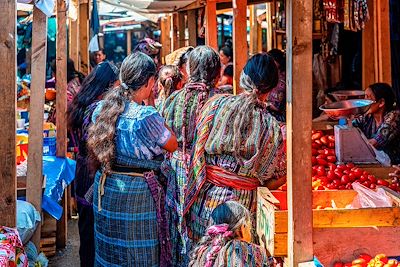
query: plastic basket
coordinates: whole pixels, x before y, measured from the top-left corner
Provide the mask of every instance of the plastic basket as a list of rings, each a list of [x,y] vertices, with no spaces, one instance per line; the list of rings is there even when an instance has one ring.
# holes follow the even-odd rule
[[[43,155],[46,156],[55,156],[56,154],[56,137],[44,137],[43,142]]]

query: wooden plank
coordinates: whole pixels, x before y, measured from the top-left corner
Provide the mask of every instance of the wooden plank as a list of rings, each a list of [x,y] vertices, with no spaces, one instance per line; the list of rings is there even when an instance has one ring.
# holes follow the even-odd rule
[[[178,32],[179,22],[179,18],[178,13],[173,13],[171,16],[171,34],[172,32],[171,41],[171,51],[174,51],[178,49],[179,47],[179,39]]]
[[[206,29],[206,45],[207,45],[215,49],[218,49],[218,31],[217,27],[216,6],[216,1],[214,0],[207,0],[207,2],[205,8]]]
[[[197,33],[196,14],[196,10],[188,10],[187,15],[188,26],[189,42],[189,46],[197,47]]]
[[[39,211],[41,211],[42,185],[43,178],[42,169],[43,141],[43,125],[44,103],[44,90],[45,86],[46,66],[47,42],[47,16],[34,6],[33,13],[32,46],[32,77],[31,84],[30,107],[30,121],[29,136],[27,178],[27,200]],[[40,225],[39,225],[32,239],[33,243],[39,248],[40,242]]]
[[[161,57],[163,58],[170,53],[171,53],[171,40],[170,36],[171,30],[171,18],[168,14],[167,16],[162,18],[161,21],[161,27],[160,25],[161,31],[161,44],[162,42]]]
[[[45,238],[42,238],[40,242],[41,247],[42,246],[51,245],[55,245],[56,241],[56,238],[54,237],[49,237]]]
[[[324,266],[331,266],[336,261],[350,262],[361,253],[366,253],[372,255],[383,253],[389,256],[395,256],[400,255],[400,246],[398,246],[398,238],[400,235],[400,227],[383,227],[371,228],[350,228],[328,229],[314,229],[313,235],[314,243],[314,253]]]
[[[0,157],[0,215],[0,225],[12,227],[16,227],[16,198],[17,194],[16,163],[16,148],[15,150],[16,138],[15,134],[16,128],[16,37],[16,0],[6,0],[0,2],[0,24],[1,28],[0,35],[0,59],[2,63],[2,70],[0,73],[0,126]]]
[[[79,18],[75,21],[70,20],[69,29],[69,46],[68,48],[69,52],[69,56],[73,61],[75,65],[76,69],[79,69]],[[78,0],[75,0],[71,2],[75,7],[77,11],[77,14],[79,14],[79,5]]]
[[[66,115],[67,109],[67,49],[66,45],[67,41],[66,25],[67,17],[67,8],[64,0],[57,0],[57,23],[56,56],[56,88],[57,92],[56,105],[57,131],[56,136],[57,143],[56,145],[57,151],[56,153],[57,157],[65,158],[67,150],[67,119]],[[65,248],[67,241],[67,209],[65,205],[64,206],[63,214],[57,225],[57,246],[61,248]]]
[[[186,39],[185,32],[186,28],[185,17],[185,13],[183,12],[179,12],[178,19],[178,28],[179,46],[180,48],[186,46]]]
[[[257,19],[257,9],[255,5],[253,5],[249,7],[250,11],[250,54],[253,55],[259,52],[259,34],[260,26]]]
[[[267,31],[267,51],[270,51],[273,47],[273,33],[272,12],[272,4],[274,3],[267,3],[266,6],[266,13]]]
[[[89,41],[89,6],[88,2],[84,3],[81,2],[79,8],[79,42],[80,46],[79,50],[80,56],[80,62],[79,71],[83,73],[84,75],[88,75],[89,71],[90,62],[89,61],[89,47],[88,49]]]
[[[233,42],[234,56],[233,60],[234,70],[234,94],[238,94],[241,92],[240,83],[240,76],[241,72],[247,61],[248,57],[247,34],[247,6],[246,1],[233,0]]]
[[[132,32],[133,31],[129,30],[125,33],[127,34],[127,55],[130,55],[132,51]]]
[[[312,11],[313,5],[312,1],[304,0],[295,0],[291,1],[286,1],[287,7],[286,11],[287,47],[287,69],[286,73],[292,74],[287,76],[287,166],[288,188],[288,216],[289,220],[288,231],[288,253],[290,266],[297,266],[299,263],[309,261],[313,259],[312,214],[311,167],[311,139],[309,138],[312,128],[312,31]],[[298,208],[298,203],[302,203],[302,208]]]
[[[391,73],[392,75],[391,54],[391,47],[390,24],[390,19],[389,0],[378,0],[377,3],[377,7],[378,19],[377,17],[378,25],[379,59],[379,81],[389,83],[387,84],[392,84],[392,80]]]

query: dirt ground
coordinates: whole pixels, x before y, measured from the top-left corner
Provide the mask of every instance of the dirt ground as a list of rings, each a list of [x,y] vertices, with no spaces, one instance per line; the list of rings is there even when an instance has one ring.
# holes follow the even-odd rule
[[[80,267],[79,254],[79,242],[78,223],[78,219],[70,219],[68,223],[68,237],[67,246],[65,249],[57,251],[56,255],[49,259],[49,267]]]

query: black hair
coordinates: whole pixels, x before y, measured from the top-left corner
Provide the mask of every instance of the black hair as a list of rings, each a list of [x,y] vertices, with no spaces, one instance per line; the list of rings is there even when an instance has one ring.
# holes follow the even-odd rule
[[[228,46],[224,45],[226,46],[223,46],[220,50],[224,55],[230,58],[229,61],[230,62],[234,61],[233,60],[233,51],[232,47]]]
[[[278,70],[273,58],[269,55],[264,53],[259,53],[250,58],[246,64],[243,70],[241,78],[241,85],[245,90],[249,91],[253,91],[255,89],[245,85],[250,83],[247,81],[246,76],[251,80],[250,84],[254,84],[258,91],[263,94],[268,92],[277,86],[279,79]]]
[[[234,69],[232,64],[231,64],[227,66],[226,66],[224,70],[223,75],[226,76],[233,77],[233,73]]]
[[[112,86],[114,82],[118,80],[119,71],[113,64],[108,61],[104,61],[96,66],[88,76],[84,79],[79,92],[77,94],[73,99],[71,104],[68,108],[67,112],[68,118],[68,124],[71,129],[80,129],[82,125],[83,121],[84,114],[87,107],[93,103],[97,98],[103,94]]]
[[[285,53],[281,50],[277,49],[273,49],[268,52],[268,55],[272,56],[274,59],[279,65],[279,70],[283,72],[284,71],[286,71],[286,62]]]
[[[194,48],[190,47],[179,59],[179,61],[177,65],[179,68],[183,68],[181,67],[188,62],[189,57],[190,53]]]
[[[73,79],[77,77],[78,77],[81,84],[84,78],[84,75],[76,70],[75,67],[74,61],[72,59],[68,58],[67,61],[67,83],[68,83]],[[56,59],[54,59],[50,62],[50,66],[53,72],[56,73]]]
[[[203,83],[207,85],[210,89],[214,87],[216,82],[219,77],[221,69],[221,64],[219,56],[217,52],[213,49],[207,46],[197,46],[194,50],[190,52],[189,56],[188,65],[189,83]]]
[[[385,111],[391,111],[395,109],[396,108],[395,104],[396,104],[395,100],[395,96],[394,92],[392,88],[389,84],[385,83],[375,83],[369,86],[369,87],[372,91],[375,97],[375,100],[378,101],[382,99],[384,99],[385,103]]]

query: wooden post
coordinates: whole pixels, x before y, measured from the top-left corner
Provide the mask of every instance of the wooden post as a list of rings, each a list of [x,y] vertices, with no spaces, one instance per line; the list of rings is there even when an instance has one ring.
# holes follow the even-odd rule
[[[207,45],[214,48],[214,49],[218,49],[218,31],[217,27],[216,6],[216,1],[214,0],[207,0],[207,2],[205,8],[206,29],[206,45]]]
[[[66,4],[64,0],[57,0],[57,27],[56,50],[56,84],[57,96],[56,100],[57,136],[56,153],[57,157],[65,158],[67,150],[67,119],[66,115],[67,109],[67,49],[66,45],[67,39],[66,29],[67,9]],[[65,199],[66,195],[64,191],[63,201],[64,205],[64,210],[61,219],[57,223],[57,247],[63,248],[66,246],[67,238],[67,210],[66,206],[67,202]]]
[[[266,13],[267,31],[267,51],[271,50],[273,47],[273,28],[272,15],[273,17],[272,8],[272,3],[267,3],[266,6]]]
[[[312,13],[313,4],[311,0],[286,0],[287,23],[286,31],[287,37],[287,146],[287,167],[288,189],[288,246],[289,266],[298,266],[299,263],[313,260],[312,215],[311,166],[311,146],[312,114]]]
[[[32,66],[32,73],[30,101],[30,120],[28,154],[27,183],[27,200],[39,211],[41,211],[42,190],[43,180],[42,166],[43,146],[43,128],[44,106],[44,93],[46,73],[47,36],[47,17],[42,11],[35,7],[34,6],[33,13],[32,40],[32,58],[31,62]],[[41,228],[40,223],[32,239],[32,241],[39,250]]]
[[[392,79],[391,76],[391,56],[390,41],[389,0],[375,1],[377,0],[368,0],[368,4],[370,15],[370,19],[366,24],[362,38],[362,80],[363,88],[365,88],[371,84],[378,82],[385,82],[391,84]]]
[[[259,52],[259,29],[260,27],[257,18],[257,9],[255,5],[253,5],[249,7],[250,11],[250,54],[255,54]]]
[[[2,70],[0,73],[0,126],[0,186],[1,190],[0,197],[0,225],[11,227],[16,227],[16,190],[17,186],[16,177],[16,151],[15,147],[16,141],[15,133],[16,129],[16,36],[16,21],[17,17],[16,12],[16,0],[4,0],[0,2],[0,24],[1,28],[0,35],[0,56],[2,64]]]
[[[165,56],[171,53],[171,40],[170,36],[171,28],[171,18],[168,14],[166,17],[161,18],[161,27],[160,25],[161,31],[161,44],[162,42],[161,56],[163,59],[164,61]]]
[[[75,21],[70,20],[69,31],[69,56],[74,62],[76,70],[77,69],[79,69],[79,18]],[[78,0],[74,0],[72,3],[75,7],[77,11],[78,16],[79,14],[79,5]]]
[[[237,0],[233,0],[233,40],[234,56],[233,60],[234,68],[234,94],[238,94],[242,91],[239,86],[240,75],[242,70],[245,65],[248,58],[247,33],[247,17],[246,13],[247,9],[247,5],[246,1]]]
[[[80,66],[79,70],[86,76],[89,72],[90,61],[89,58],[89,51],[88,47],[89,43],[89,5],[87,0],[82,0],[80,1],[79,12],[79,37],[80,43],[79,41],[80,46],[79,50],[80,54]]]
[[[179,38],[179,47],[185,47],[186,45],[186,40],[185,31],[186,27],[185,20],[185,13],[183,12],[179,12],[178,15],[178,28],[179,34],[178,32]]]
[[[179,24],[179,18],[178,13],[173,13],[171,16],[171,35],[172,33],[171,40],[171,51],[175,51],[176,50],[180,47],[179,44],[178,30]]]
[[[197,47],[197,31],[196,10],[188,10],[187,16],[188,24],[189,42],[189,46]]]
[[[127,55],[130,55],[132,51],[132,32],[133,31],[129,30],[127,32]]]

